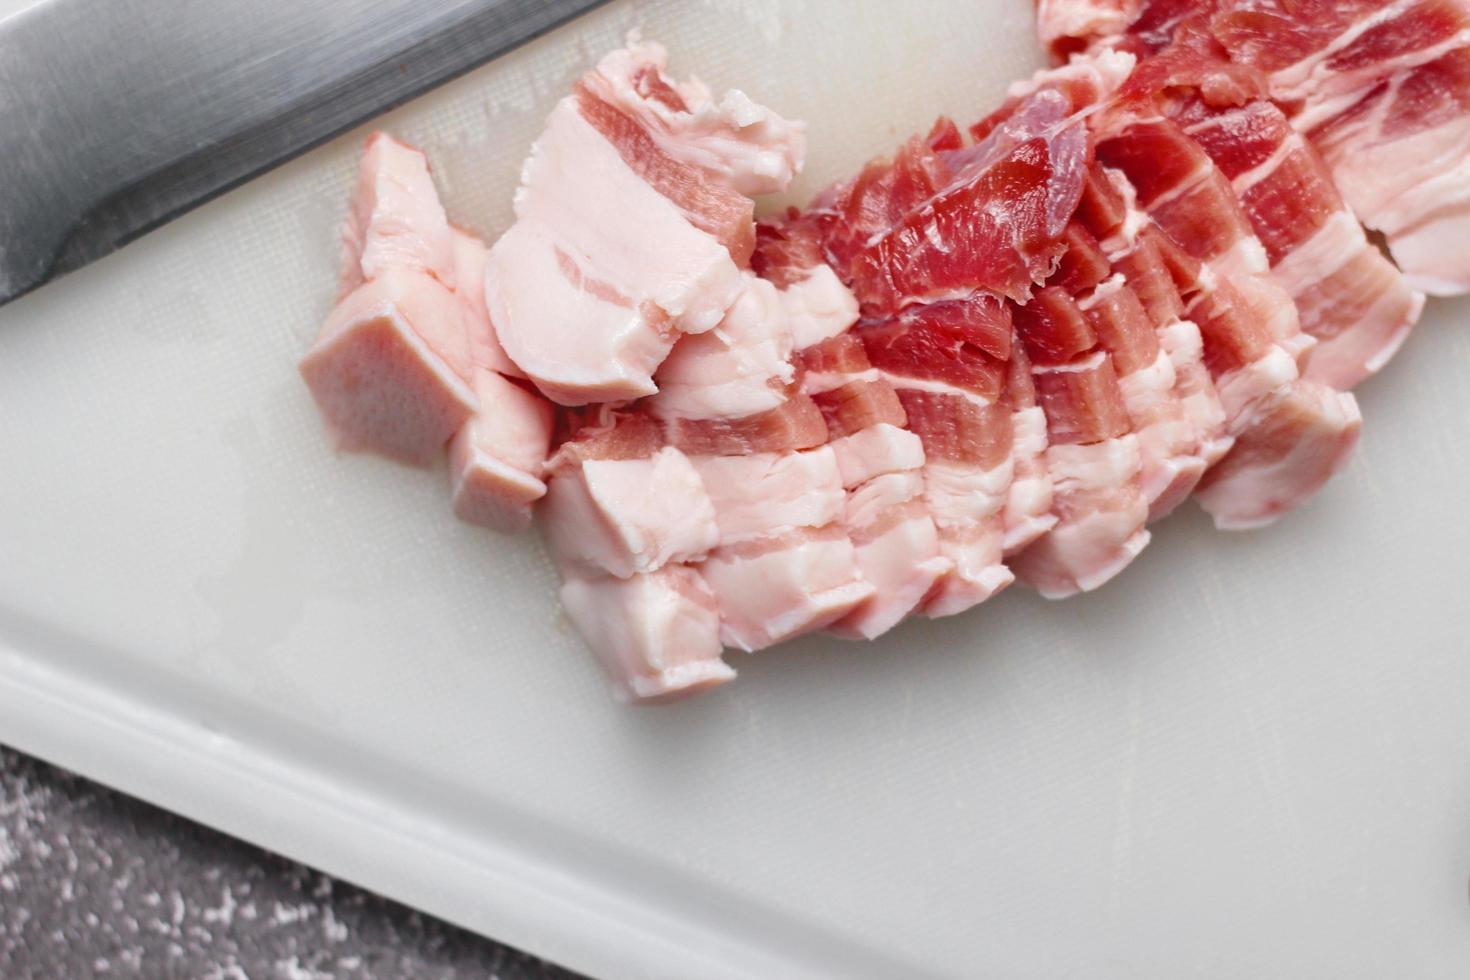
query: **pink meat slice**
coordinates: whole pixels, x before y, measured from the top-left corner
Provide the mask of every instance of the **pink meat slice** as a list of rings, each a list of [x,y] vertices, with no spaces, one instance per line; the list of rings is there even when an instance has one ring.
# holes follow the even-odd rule
[[[1019,578],[1049,598],[1059,598],[1100,587],[1122,570],[1146,546],[1149,504],[1143,485],[1143,458],[1113,356],[1101,344],[1085,310],[1059,287],[1046,287],[1015,313],[1017,335],[1031,362],[1032,381],[1047,423],[1046,467],[1051,481],[1053,528],[1010,559],[1011,568]]]
[[[663,703],[701,693],[735,678],[735,671],[723,662],[718,608],[712,592],[696,570],[674,564],[651,573],[624,578],[565,573],[560,597],[564,609],[612,681],[614,693],[622,700],[638,703]]]
[[[1234,463],[1227,456],[1205,480],[1212,492],[1199,498],[1221,528],[1255,527],[1315,495],[1332,472],[1319,461],[1341,463],[1356,440],[1362,422],[1352,396],[1300,376],[1298,365],[1309,347],[1300,343],[1294,302],[1266,274],[1264,249],[1255,238],[1229,184],[1200,147],[1174,123],[1161,117],[1131,118],[1113,127],[1097,145],[1099,161],[1123,172],[1137,192],[1138,204],[1174,244],[1202,263],[1203,271],[1186,312],[1200,329],[1205,358],[1226,409]],[[1264,416],[1256,409],[1264,403],[1293,405],[1293,411],[1279,417],[1280,424],[1256,431]],[[1293,431],[1303,444],[1290,454],[1278,451],[1287,431]],[[1260,493],[1263,478],[1273,482],[1271,493]],[[1274,448],[1268,455],[1254,447],[1263,441]],[[1321,416],[1309,424],[1303,419],[1314,410]]]
[[[445,445],[476,410],[478,404],[471,382],[471,360],[460,301],[439,279],[418,270],[391,268],[353,289],[333,310],[298,367],[340,451],[371,452],[412,465],[427,466],[443,451]]]
[[[610,143],[581,116],[573,99],[560,102],[526,165],[517,199],[517,223],[492,247],[486,281],[486,300],[505,352],[550,399],[569,405],[636,398],[656,391],[652,375],[681,333],[696,333],[714,327],[737,296],[742,281],[737,264],[719,240],[689,222],[680,209],[629,166]]]
[[[1099,285],[1084,301],[1086,317],[1093,323],[1104,348],[1110,352],[1118,374],[1122,399],[1139,441],[1141,489],[1149,506],[1149,521],[1162,519],[1192,493],[1207,468],[1201,453],[1199,432],[1180,388],[1174,359],[1137,295],[1121,272]]]
[[[986,600],[1014,580],[1003,562],[1007,528],[1005,513],[1014,476],[1012,410],[1005,400],[1006,362],[985,351],[1001,333],[1010,341],[1009,318],[1000,300],[976,294],[968,299],[966,315],[957,322],[948,310],[929,317],[932,307],[921,307],[885,321],[869,323],[859,329],[865,352],[881,378],[895,390],[909,429],[921,440],[924,450],[924,501],[938,531],[941,554],[952,566],[935,584],[920,611],[931,617],[953,615]]]
[[[1021,342],[1013,338],[1006,388],[1006,401],[1011,410],[1013,474],[1003,513],[1004,530],[1003,553],[1010,556],[1024,549],[1055,526],[1057,518],[1052,512],[1053,488],[1045,457],[1049,442],[1045,412],[1038,402],[1030,361]]]
[[[843,523],[854,545],[862,577],[874,587],[873,595],[832,625],[828,631],[847,638],[873,638],[889,630],[920,605],[951,566],[942,554],[938,533],[925,503],[922,470],[926,460],[921,441],[905,429],[908,418],[891,384],[875,370],[862,343],[851,333],[840,333],[808,347],[800,354],[803,387],[824,411],[842,484],[848,490]]]
[[[784,191],[803,165],[805,153],[805,124],[786,120],[738,90],[730,90],[717,100],[709,88],[695,78],[679,82],[667,76],[667,51],[655,42],[636,41],[604,58],[594,79],[601,97],[636,119],[665,155],[706,172],[716,183],[751,197]]]
[[[610,678],[619,697],[636,702],[660,702],[697,693],[734,678],[734,671],[723,663],[719,611],[715,595],[698,570],[684,561],[702,559],[719,541],[714,508],[692,463],[676,450],[662,446],[658,426],[647,415],[600,408],[572,414],[567,420],[573,431],[549,461],[550,489],[540,505],[551,553],[563,580],[561,600],[577,629]]]
[[[863,579],[853,545],[842,524],[845,496],[834,452],[826,446],[806,452],[704,458],[697,462],[711,491],[719,521],[721,543],[701,568],[719,601],[724,641],[743,650],[754,650],[828,626],[874,595],[873,587]]]
[[[668,564],[699,561],[721,542],[715,509],[694,464],[679,450],[666,447],[643,459],[587,459],[578,466],[560,468],[551,476],[545,498],[540,506],[549,545],[561,567],[590,575],[610,574],[622,578],[658,570]]]
[[[755,245],[751,201],[740,189],[751,189],[752,168],[768,170],[761,188],[779,186],[800,159],[802,133],[746,102],[714,112],[723,119],[708,132],[686,116],[699,115],[662,73],[661,48],[645,46],[605,58],[553,111],[526,164],[516,202],[517,223],[492,249],[486,281],[487,302],[505,352],[550,399],[569,405],[632,399],[656,392],[653,375],[681,334],[699,334],[716,326],[742,290],[741,270]],[[784,171],[772,162],[778,157],[790,163]]]
[[[523,378],[524,374],[514,364],[504,352],[490,318],[485,295],[485,275],[489,258],[489,250],[478,237],[455,227],[452,232],[455,267],[455,292],[463,304],[465,313],[465,327],[469,340],[472,361],[476,367],[489,369],[507,377]]]
[[[1470,88],[1470,49],[1461,46],[1426,64],[1394,73],[1347,110],[1311,128],[1309,137],[1325,159],[1341,192],[1363,222],[1384,234],[1394,258],[1414,287],[1435,295],[1460,295],[1470,290],[1470,261],[1462,244],[1470,237]]]
[[[778,408],[787,400],[787,390],[796,377],[791,361],[793,342],[787,307],[774,284],[748,274],[742,292],[714,330],[681,338],[655,376],[660,390],[645,403],[649,411],[657,417],[671,419],[734,419],[755,416]]]
[[[1175,393],[1194,429],[1194,454],[1208,467],[1221,460],[1234,442],[1227,432],[1227,417],[1204,358],[1203,339],[1197,324],[1185,318],[1185,302],[1180,289],[1198,292],[1203,266],[1172,243],[1136,205],[1136,194],[1123,173],[1098,167],[1091,172],[1078,217],[1099,240],[1114,269],[1122,273],[1155,327],[1161,348],[1169,354],[1176,376]],[[1159,518],[1168,507],[1155,500],[1150,519]]]
[[[478,409],[449,442],[449,462],[453,507],[457,516],[466,522],[508,533],[524,529],[531,521],[531,505],[547,492],[540,475],[548,454],[554,420],[552,407],[544,398],[521,387],[492,370],[476,367],[473,373]]]
[[[1293,130],[1287,117],[1273,103],[1258,99],[1240,106],[1215,108],[1195,97],[1174,108],[1175,117],[1232,184],[1253,229],[1267,251],[1273,279],[1295,299],[1304,331],[1319,340],[1304,375],[1342,390],[1348,390],[1387,362],[1406,338],[1422,307],[1423,298],[1368,240],[1334,186],[1330,173],[1312,145]]]
[[[718,598],[723,643],[751,652],[830,625],[848,614],[874,595],[874,588],[858,574],[852,540],[838,521],[819,528],[804,527],[716,549],[700,567],[700,573]]]
[[[692,459],[713,504],[722,545],[733,545],[803,527],[822,527],[841,517],[845,499],[839,465],[834,451],[828,446],[800,452],[698,457]]]
[[[338,297],[339,301],[362,283],[390,270],[412,270],[429,274],[451,289],[457,286],[455,258],[449,223],[432,180],[425,155],[420,151],[380,131],[372,134],[366,142],[343,235],[343,266]]]
[[[922,138],[911,139],[891,161],[875,161],[854,179],[818,197],[813,209],[826,224],[825,251],[838,274],[851,285],[861,305],[870,316],[894,315],[907,305],[961,297],[977,290],[1024,299],[1035,281],[1048,275],[1059,252],[1057,242],[1075,205],[1090,150],[1084,124],[1072,118],[1070,99],[1055,90],[1042,89],[1022,100],[974,146],[938,151]]]

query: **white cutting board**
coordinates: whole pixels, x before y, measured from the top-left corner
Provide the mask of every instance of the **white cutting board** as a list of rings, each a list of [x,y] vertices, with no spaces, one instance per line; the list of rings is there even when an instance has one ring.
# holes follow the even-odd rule
[[[660,710],[617,705],[555,604],[555,579],[533,537],[505,540],[454,522],[444,476],[332,453],[294,366],[331,301],[338,230],[362,132],[345,137],[0,312],[0,739],[483,932],[602,977],[1463,978],[1470,969],[1470,523],[1470,338],[1467,303],[1435,303],[1400,359],[1363,389],[1363,450],[1321,498],[1267,532],[1221,536],[1192,508],[1167,522],[1129,573],[1097,594],[1052,605],[1018,588],[962,618],[908,624],[868,647],[815,639],[735,661],[742,678],[712,697]],[[552,101],[630,26],[671,44],[677,66],[811,120],[812,162],[797,199],[946,111],[973,120],[1035,62],[1027,0],[617,3],[388,116],[382,124],[430,151],[452,216],[489,236],[504,226],[518,166]]]

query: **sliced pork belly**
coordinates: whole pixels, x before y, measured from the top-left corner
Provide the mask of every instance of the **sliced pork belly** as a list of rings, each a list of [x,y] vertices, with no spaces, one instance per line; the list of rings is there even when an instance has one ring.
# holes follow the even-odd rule
[[[844,617],[874,594],[873,586],[863,580],[855,551],[842,524],[845,497],[835,454],[828,446],[806,452],[701,458],[697,463],[713,498],[720,529],[720,544],[700,568],[714,592],[720,609],[722,637],[727,644],[750,652],[826,626]]]
[[[1097,238],[1113,269],[1122,274],[1153,324],[1161,349],[1168,354],[1175,376],[1174,393],[1193,432],[1187,455],[1198,457],[1208,469],[1230,450],[1234,439],[1227,433],[1227,416],[1204,359],[1203,339],[1196,323],[1184,318],[1185,304],[1180,288],[1188,289],[1192,296],[1199,288],[1202,265],[1170,242],[1136,205],[1136,193],[1122,172],[1095,167],[1090,174],[1079,212],[1079,221]],[[1166,491],[1152,502],[1150,520],[1158,520],[1177,504]]]
[[[861,341],[850,333],[837,333],[801,351],[802,386],[824,412],[841,483],[848,491],[843,517],[864,580],[874,586],[874,594],[828,629],[834,634],[850,638],[873,638],[887,631],[922,604],[941,579],[951,571],[950,561],[942,555],[939,535],[926,503],[923,470],[926,460],[921,440],[903,428],[908,418],[891,384],[874,369]]]
[[[748,272],[740,295],[715,330],[681,338],[656,374],[659,391],[646,402],[648,410],[655,416],[668,419],[733,419],[754,416],[780,408],[796,375],[791,360],[793,340],[787,307],[775,285]]]
[[[735,671],[723,662],[718,609],[713,594],[696,570],[675,564],[654,572],[625,578],[610,576],[585,577],[581,570],[565,571],[560,596],[564,609],[612,681],[615,695],[628,702],[661,703],[700,693],[735,678]]]
[[[478,406],[471,384],[471,358],[459,299],[441,281],[422,271],[392,268],[361,284],[341,300],[327,318],[318,337],[300,363],[299,369],[340,450],[371,452],[412,465],[429,466]]]
[[[1032,363],[1032,381],[1047,423],[1048,443],[1045,460],[1051,483],[1054,527],[1010,560],[1015,575],[1051,599],[1097,588],[1121,571],[1147,545],[1149,501],[1145,494],[1139,442],[1112,355],[1102,346],[1085,310],[1060,287],[1048,286],[1015,312],[1017,335]],[[1132,357],[1131,348],[1123,348],[1119,355]]]
[[[545,494],[546,486],[540,477],[548,452],[554,423],[552,406],[544,399],[491,370],[476,367],[473,374],[478,410],[459,430],[449,444],[449,467],[454,512],[463,521],[508,533],[525,529],[531,521],[531,505]]]
[[[435,188],[424,153],[380,131],[369,136],[359,165],[358,176],[343,236],[343,267],[338,297],[339,301],[363,282],[390,270],[411,270],[429,274],[451,289],[456,287],[456,261],[449,223]]]
[[[888,630],[919,606],[950,566],[939,550],[938,535],[923,499],[924,487],[921,472],[925,458],[921,440],[903,428],[907,418],[892,386],[875,371],[860,341],[847,331],[858,318],[858,302],[826,263],[817,218],[790,213],[784,221],[761,223],[753,268],[780,285],[801,362],[801,390],[822,410],[843,485],[848,493],[843,519],[864,580],[874,587],[873,595],[828,628],[830,633],[851,638],[872,638]]]
[[[1136,190],[1138,205],[1182,251],[1203,263],[1187,313],[1200,329],[1205,358],[1225,406],[1236,464],[1218,463],[1219,474],[1206,479],[1214,491],[1200,500],[1221,528],[1261,525],[1314,494],[1331,474],[1315,460],[1343,461],[1357,437],[1361,421],[1353,398],[1301,377],[1297,366],[1311,346],[1300,342],[1294,303],[1267,275],[1265,254],[1225,179],[1201,148],[1171,120],[1133,117],[1111,125],[1096,147],[1100,162],[1122,171]],[[1293,405],[1294,431],[1303,444],[1296,453],[1274,453],[1280,465],[1265,466],[1257,440],[1279,448],[1288,424],[1256,431],[1262,419],[1254,400]],[[1266,495],[1244,475],[1255,467],[1276,486]],[[1320,415],[1309,424],[1303,418],[1315,409]]]
[[[1003,514],[1004,525],[1003,552],[1009,556],[1025,548],[1055,526],[1058,518],[1052,513],[1053,487],[1045,456],[1049,443],[1045,412],[1037,402],[1031,363],[1021,342],[1015,339],[1012,345],[1006,384],[1006,401],[1011,409],[1013,475]]]
[[[1422,298],[1369,242],[1337,192],[1325,165],[1310,144],[1293,130],[1286,116],[1273,104],[1257,97],[1240,105],[1214,106],[1198,95],[1185,96],[1173,90],[1165,107],[1170,116],[1205,152],[1230,184],[1267,256],[1274,280],[1295,299],[1304,331],[1319,341],[1305,375],[1346,391],[1386,362],[1402,343],[1422,307]],[[1172,50],[1159,57],[1164,60],[1185,56]],[[1159,154],[1171,152],[1160,137]],[[1146,61],[1140,72],[1158,67]]]
[[[541,396],[506,377],[519,374],[500,348],[484,299],[483,286],[488,250],[478,238],[454,228],[453,237],[457,286],[455,292],[461,304],[472,369],[471,378],[477,401],[476,412],[458,431],[449,445],[449,470],[455,514],[467,522],[508,533],[524,529],[531,520],[531,504],[546,492],[541,477],[549,450],[554,420],[553,406]]]
[[[1014,474],[1012,412],[1004,397],[1006,362],[987,354],[975,340],[994,345],[1002,334],[1009,345],[1010,328],[1003,304],[995,298],[975,296],[965,318],[973,324],[968,334],[953,331],[952,309],[930,317],[933,307],[918,307],[889,320],[865,325],[858,330],[866,353],[878,376],[895,390],[909,429],[922,440],[924,452],[924,502],[937,530],[941,554],[952,566],[935,584],[921,609],[926,616],[956,615],[992,596],[1015,578],[1003,562],[1007,526],[1005,515]]]
[[[586,459],[576,466],[561,467],[552,475],[542,507],[549,545],[564,568],[579,568],[592,575],[609,574],[623,578],[654,571],[669,564],[698,561],[721,542],[715,509],[696,467],[678,450],[667,446],[642,459]]]
[[[1308,135],[1331,169],[1333,179],[1362,222],[1384,234],[1391,253],[1412,286],[1435,295],[1460,295],[1470,290],[1470,259],[1463,244],[1470,239],[1470,49],[1461,46],[1426,64],[1394,73],[1347,110],[1313,127]]]
[[[517,223],[492,249],[486,280],[487,302],[505,352],[549,398],[570,405],[637,398],[656,391],[653,374],[680,335],[713,329],[742,290],[741,269],[755,244],[751,201],[739,188],[775,189],[801,157],[801,132],[751,104],[712,110],[706,128],[674,85],[662,75],[662,52],[654,46],[642,46],[607,58],[555,107],[525,166],[516,200]]]
[[[588,82],[602,97],[636,119],[661,150],[673,159],[694,166],[741,194],[752,197],[785,190],[805,160],[805,124],[786,120],[754,102],[740,90],[730,90],[717,102],[707,86],[695,79],[679,82],[667,77],[667,51],[659,44],[633,39],[626,48],[608,55]]]
[[[715,595],[696,569],[683,562],[701,560],[720,539],[713,505],[693,464],[676,450],[662,446],[657,425],[642,414],[603,410],[573,421],[578,429],[549,462],[549,491],[540,504],[550,550],[563,579],[561,599],[571,619],[609,676],[619,696],[632,701],[664,701],[696,693],[735,677],[721,660],[720,619]]]
[[[478,367],[488,369],[508,377],[524,378],[523,374],[504,352],[490,318],[485,296],[485,274],[489,258],[489,250],[479,238],[455,227],[452,232],[455,267],[456,294],[463,304],[472,362]]]
[[[1124,173],[1136,189],[1138,205],[1175,243],[1206,264],[1214,275],[1229,279],[1276,342],[1303,366],[1315,345],[1315,339],[1301,331],[1299,315],[1290,295],[1271,278],[1267,254],[1236,199],[1229,181],[1203,150],[1175,122],[1147,111],[1140,115],[1123,110],[1101,125],[1097,150],[1099,161]]]
[[[821,195],[812,207],[824,224],[827,257],[870,316],[894,315],[908,305],[962,298],[977,290],[1024,300],[1034,282],[1048,275],[1060,251],[1057,242],[1076,204],[1089,154],[1088,135],[1067,94],[1043,88],[1009,106],[1004,121],[991,121],[979,142],[969,147],[936,150],[925,138],[913,137],[891,161],[872,162],[854,179]]]
[[[1109,352],[1119,376],[1119,388],[1139,442],[1141,488],[1149,507],[1150,522],[1167,515],[1193,491],[1208,466],[1200,453],[1199,431],[1182,396],[1174,361],[1135,291],[1128,285],[1125,276],[1119,272],[1098,286],[1081,304],[1086,318],[1100,338],[1101,346]]]

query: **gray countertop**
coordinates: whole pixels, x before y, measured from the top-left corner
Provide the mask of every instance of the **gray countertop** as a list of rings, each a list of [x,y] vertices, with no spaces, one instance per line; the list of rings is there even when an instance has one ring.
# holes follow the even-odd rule
[[[498,978],[502,980],[574,980],[576,975],[457,928],[0,746],[0,977],[8,979],[104,976],[246,980],[325,980],[329,978]]]

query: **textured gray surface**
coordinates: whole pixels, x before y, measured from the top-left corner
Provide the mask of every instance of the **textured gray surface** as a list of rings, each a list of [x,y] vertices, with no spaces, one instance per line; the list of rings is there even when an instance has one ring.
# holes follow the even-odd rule
[[[453,927],[0,746],[0,976],[8,980],[100,976],[306,980],[329,978],[498,978],[502,980],[573,980],[575,975]]]

